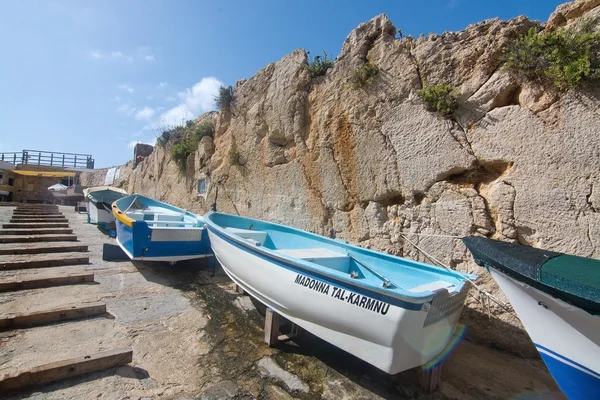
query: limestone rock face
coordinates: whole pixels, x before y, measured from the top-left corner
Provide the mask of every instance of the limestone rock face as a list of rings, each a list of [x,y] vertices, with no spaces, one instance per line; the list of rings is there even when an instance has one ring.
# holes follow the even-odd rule
[[[420,38],[395,38],[395,26],[382,14],[356,28],[346,39],[334,68],[312,81],[306,68],[307,54],[299,49],[260,70],[254,77],[236,83],[232,110],[214,114],[215,138],[202,138],[197,152],[190,156],[186,174],[180,174],[169,156],[169,145],[156,147],[153,153],[136,167],[123,169],[124,187],[202,214],[215,202],[219,210],[282,223],[326,235],[332,235],[371,248],[430,263],[437,259],[452,268],[479,274],[478,284],[499,298],[506,300],[486,271],[474,264],[459,237],[476,234],[596,258],[600,257],[600,142],[599,85],[591,85],[582,91],[562,93],[513,77],[502,69],[500,58],[504,45],[537,24],[521,17],[508,21],[493,19],[469,26],[465,30]],[[471,337],[522,355],[534,355],[536,351],[514,315],[493,302],[489,320],[476,299],[470,298],[464,315]],[[461,105],[453,121],[427,111],[416,95],[424,84],[447,83],[459,88]],[[599,2],[589,1],[561,5],[548,24],[556,24],[562,15],[571,24],[600,12]],[[372,83],[356,89],[347,83],[352,75],[367,60],[380,68]],[[198,179],[206,179],[208,194],[197,193]]]
[[[592,10],[600,5],[600,0],[580,0],[566,3],[559,6],[551,15],[546,25],[546,29],[554,29],[568,24],[582,17],[586,13]],[[587,17],[592,17],[592,15],[588,15]]]

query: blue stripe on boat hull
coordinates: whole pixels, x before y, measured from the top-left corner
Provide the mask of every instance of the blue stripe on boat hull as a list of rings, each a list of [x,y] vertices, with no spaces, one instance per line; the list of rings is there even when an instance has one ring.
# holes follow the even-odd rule
[[[257,250],[256,247],[239,243],[215,229],[213,229],[207,224],[208,228],[211,232],[232,245],[260,258],[284,268],[328,284],[334,285],[353,292],[358,293],[389,304],[409,310],[421,310],[423,303],[415,303],[407,302],[397,298],[385,295],[379,292],[370,290],[354,285],[349,284],[342,280],[338,280],[331,277],[312,270],[305,269],[292,263],[283,262],[278,259],[269,256]]]
[[[590,399],[600,394],[600,374],[594,372],[583,366],[540,345],[535,344],[542,358],[557,384],[566,396],[571,400]]]

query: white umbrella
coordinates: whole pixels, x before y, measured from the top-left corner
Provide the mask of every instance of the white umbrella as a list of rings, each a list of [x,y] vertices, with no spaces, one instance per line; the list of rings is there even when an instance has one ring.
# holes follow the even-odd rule
[[[48,188],[49,191],[60,191],[68,189],[66,188],[68,187],[59,183],[57,184],[55,184],[49,187]]]

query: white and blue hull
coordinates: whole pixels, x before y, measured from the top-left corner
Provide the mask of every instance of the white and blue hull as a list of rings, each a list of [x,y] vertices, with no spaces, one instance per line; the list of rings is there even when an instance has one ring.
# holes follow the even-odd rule
[[[118,244],[130,259],[142,261],[165,261],[173,263],[180,261],[204,258],[212,255],[207,233],[202,218],[189,212],[159,201],[139,195],[131,195],[117,200],[112,204],[113,214],[115,218]]]
[[[99,208],[97,204],[89,200],[87,202],[87,207],[89,219],[88,223],[97,224],[110,223],[115,221],[115,218],[111,211],[108,211],[103,208]],[[99,207],[102,207],[101,203]]]
[[[600,318],[510,277],[494,268],[489,268],[490,272],[513,306],[554,379],[565,395],[571,400],[600,398]]]
[[[257,246],[235,239],[208,224],[210,242],[215,255],[230,278],[252,296],[284,317],[315,335],[388,373],[393,374],[428,363],[444,351],[453,333],[454,325],[461,314],[468,286],[451,298],[444,298],[447,306],[437,308],[451,310],[446,314],[427,320],[433,296],[412,301],[388,296],[382,291],[378,292],[347,283],[318,272],[304,269],[283,257],[276,257]]]

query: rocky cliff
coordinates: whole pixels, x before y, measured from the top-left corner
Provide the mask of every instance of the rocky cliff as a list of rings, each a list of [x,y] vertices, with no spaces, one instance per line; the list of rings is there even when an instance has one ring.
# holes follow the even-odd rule
[[[215,200],[219,210],[279,222],[414,259],[432,263],[430,256],[457,270],[478,273],[480,285],[500,298],[504,298],[487,273],[474,264],[458,237],[476,234],[584,256],[600,257],[600,194],[599,169],[600,87],[594,84],[577,91],[561,91],[543,84],[513,76],[502,68],[501,54],[506,43],[540,24],[521,17],[508,21],[493,19],[469,26],[465,30],[418,38],[397,38],[395,25],[384,15],[380,15],[351,31],[333,68],[324,76],[311,79],[306,67],[307,53],[299,49],[235,85],[232,110],[203,116],[214,121],[215,138],[203,137],[197,151],[188,158],[186,175],[180,174],[166,147],[159,147],[133,170],[131,163],[121,169],[122,185],[131,192],[142,193],[197,212],[206,212]],[[536,353],[514,314],[493,303],[489,319],[474,292],[464,316],[470,337],[522,355],[532,355]],[[444,82],[458,88],[460,107],[452,120],[427,111],[416,94],[424,85]],[[573,25],[585,17],[598,26],[600,0],[564,4],[550,18],[545,29]],[[349,83],[353,72],[367,61],[380,67],[372,83],[358,89]],[[81,178],[84,184],[101,184],[102,171]],[[197,179],[206,179],[208,194],[197,194]],[[230,153],[237,152],[241,157],[230,163]]]

